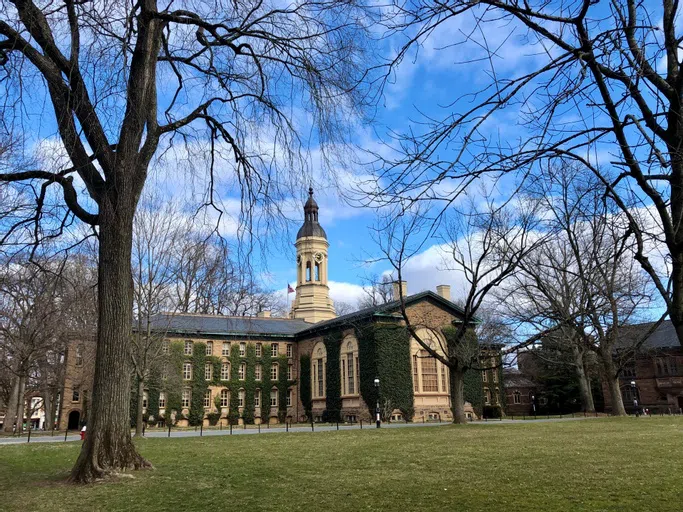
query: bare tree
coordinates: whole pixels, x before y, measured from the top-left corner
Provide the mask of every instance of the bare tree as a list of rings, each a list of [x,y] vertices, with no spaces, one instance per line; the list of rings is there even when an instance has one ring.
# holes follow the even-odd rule
[[[444,244],[444,268],[462,273],[464,284],[464,297],[457,325],[445,332],[427,318],[422,318],[407,311],[402,288],[402,278],[406,263],[422,246],[425,240],[420,234],[428,221],[420,212],[407,216],[389,217],[390,227],[384,226],[377,230],[377,241],[386,260],[390,262],[398,279],[401,311],[407,329],[423,350],[449,368],[449,390],[454,423],[466,423],[464,391],[465,374],[469,369],[484,370],[499,367],[500,361],[491,366],[489,357],[482,357],[492,345],[486,342],[499,340],[494,328],[478,341],[475,331],[477,316],[494,289],[515,273],[520,262],[539,241],[533,230],[537,222],[534,208],[527,205],[514,208],[496,206],[491,198],[485,199],[482,206],[470,198],[460,210],[453,213],[442,237]],[[550,329],[524,342],[531,343],[554,329]],[[425,339],[418,333],[425,328],[432,339]]]
[[[72,482],[88,482],[120,469],[150,467],[132,444],[128,423],[130,362],[129,349],[133,316],[131,263],[133,219],[152,162],[161,149],[181,146],[190,155],[195,143],[209,154],[207,204],[217,206],[213,188],[217,160],[227,160],[245,217],[250,218],[257,207],[268,213],[275,212],[284,187],[297,182],[301,172],[287,173],[309,141],[299,136],[298,123],[288,107],[301,105],[316,123],[315,140],[330,148],[350,133],[340,128],[363,99],[361,60],[367,39],[363,10],[355,3],[322,1],[277,5],[258,0],[164,3],[148,0],[133,3],[115,0],[95,4],[72,1],[43,5],[30,0],[11,0],[0,7],[0,63],[6,71],[6,98],[18,103],[29,86],[34,97],[43,92],[69,163],[55,168],[20,169],[0,174],[0,181],[18,187],[29,182],[38,189],[32,215],[9,227],[11,232],[43,221],[48,188],[58,187],[65,205],[63,224],[74,218],[97,229],[99,255],[97,356],[88,436],[71,475]],[[276,172],[271,165],[275,159],[264,143],[278,152]],[[15,108],[11,110],[17,118],[32,109]]]
[[[391,276],[385,274],[381,275],[374,274],[367,277],[363,280],[363,287],[364,295],[358,301],[358,308],[366,308],[388,303],[394,300],[393,293],[393,281]]]
[[[488,77],[478,86],[447,102],[443,115],[432,115],[395,138],[396,158],[381,158],[382,168],[373,199],[394,202],[397,197],[449,205],[472,183],[480,179],[494,180],[512,173],[520,179],[536,175],[543,162],[561,157],[582,164],[598,178],[605,193],[622,210],[632,237],[636,260],[648,274],[665,302],[679,339],[683,340],[683,200],[683,129],[680,43],[682,39],[678,2],[596,1],[522,2],[515,0],[450,0],[436,3],[419,1],[406,5],[394,3],[396,16],[386,21],[391,34],[405,39],[390,66],[391,70],[438,31],[451,35],[448,42],[439,41],[437,50],[452,55],[461,47],[464,66],[479,62]],[[495,128],[505,116],[519,120],[513,136],[501,140]],[[653,245],[663,252],[671,267],[663,272],[652,251]],[[521,60],[511,68],[501,52],[506,50]],[[467,29],[447,31],[449,22]]]

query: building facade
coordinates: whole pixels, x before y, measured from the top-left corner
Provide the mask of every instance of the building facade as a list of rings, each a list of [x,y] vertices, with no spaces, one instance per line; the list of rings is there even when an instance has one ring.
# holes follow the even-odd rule
[[[637,404],[638,409],[647,408],[652,412],[679,413],[683,412],[683,351],[672,323],[668,320],[657,327],[655,331],[645,340],[637,351],[629,356],[619,376],[620,387],[626,412],[634,413]],[[652,326],[651,322],[622,328],[624,339],[621,345],[628,347],[647,333]],[[610,394],[604,385],[605,409],[611,410]],[[618,350],[615,356],[621,360],[622,351]]]
[[[318,220],[318,207],[309,189],[309,197],[304,207],[304,222],[296,238],[297,287],[289,318],[275,318],[265,311],[254,317],[233,317],[193,314],[159,314],[152,319],[151,330],[162,342],[162,362],[148,380],[143,397],[143,411],[151,423],[172,421],[176,425],[263,423],[314,421],[371,421],[378,405],[384,420],[451,420],[448,368],[425,351],[406,331],[398,300],[337,317],[328,289],[328,239]],[[450,287],[443,285],[436,290],[407,295],[407,283],[402,284],[407,314],[421,338],[442,354],[446,344],[440,330],[461,321],[461,309],[450,300]],[[92,373],[83,368],[83,361],[90,356],[91,344],[74,344],[68,355],[64,394],[65,398],[60,427],[72,427],[86,416]],[[502,385],[497,379],[486,387],[491,389],[490,402],[499,402]],[[467,402],[465,411],[469,417],[476,418],[474,408]],[[398,298],[398,285],[393,295]]]

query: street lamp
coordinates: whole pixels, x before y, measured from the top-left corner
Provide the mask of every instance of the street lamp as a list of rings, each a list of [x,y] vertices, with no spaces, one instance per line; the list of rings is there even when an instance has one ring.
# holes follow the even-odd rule
[[[636,382],[633,380],[630,382],[631,386],[633,399],[634,413],[637,418],[639,415],[638,405],[637,394]]]
[[[376,412],[376,428],[380,428],[381,421],[380,410],[380,381],[378,377],[377,376],[374,380],[374,384],[376,388],[377,395]]]
[[[532,403],[532,407],[534,415],[535,418],[536,416],[536,408],[535,395],[532,395],[531,397]]]

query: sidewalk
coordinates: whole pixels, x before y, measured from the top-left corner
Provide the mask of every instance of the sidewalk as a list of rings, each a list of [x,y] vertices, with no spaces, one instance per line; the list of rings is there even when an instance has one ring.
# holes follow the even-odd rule
[[[260,430],[251,426],[247,430],[241,427],[233,427],[232,432],[228,427],[221,430],[210,429],[204,430],[172,430],[169,437],[169,430],[148,430],[145,434],[145,438],[181,438],[235,435],[256,435],[274,433],[283,433],[290,432],[295,433],[312,432],[311,425],[296,425],[290,427],[280,426],[269,428],[263,426]],[[596,418],[593,417],[567,417],[562,418],[515,420],[508,419],[470,422],[469,425],[525,424],[570,421],[582,421]],[[79,432],[65,436],[64,434],[52,436],[44,435],[35,435],[31,437],[30,443],[43,443],[72,442],[80,440]],[[327,425],[314,425],[313,432],[327,432],[341,430],[376,430],[375,424],[364,424],[362,429],[359,424],[350,425],[342,424],[338,426],[326,424]],[[451,423],[384,423],[381,428],[400,428],[435,427],[449,425]],[[27,444],[27,436],[11,437],[0,438],[0,446],[4,445]]]

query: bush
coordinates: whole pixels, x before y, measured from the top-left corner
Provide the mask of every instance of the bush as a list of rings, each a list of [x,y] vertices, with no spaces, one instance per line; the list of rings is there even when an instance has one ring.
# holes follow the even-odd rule
[[[209,425],[213,426],[217,425],[219,420],[221,416],[220,412],[212,412],[207,414],[207,418],[209,422]]]
[[[502,410],[500,406],[484,406],[483,409],[483,417],[486,418],[493,418],[497,419],[502,417]]]

